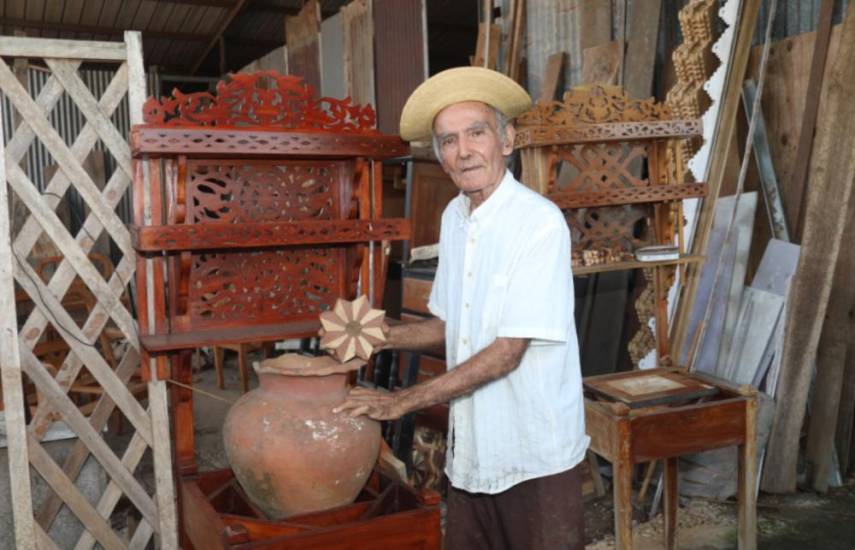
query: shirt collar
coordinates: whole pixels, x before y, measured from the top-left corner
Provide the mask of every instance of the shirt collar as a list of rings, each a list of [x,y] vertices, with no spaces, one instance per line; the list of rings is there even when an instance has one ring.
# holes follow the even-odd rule
[[[504,175],[498,186],[488,198],[479,206],[474,211],[470,213],[470,208],[471,204],[470,200],[464,193],[460,192],[460,199],[458,202],[458,213],[461,222],[474,221],[484,222],[490,219],[499,209],[501,205],[512,194],[512,188],[516,183],[513,176],[509,170],[506,170]]]

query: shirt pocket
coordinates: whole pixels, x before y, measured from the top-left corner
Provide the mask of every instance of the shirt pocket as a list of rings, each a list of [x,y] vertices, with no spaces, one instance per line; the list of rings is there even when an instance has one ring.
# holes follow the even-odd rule
[[[487,347],[496,338],[503,311],[509,283],[509,279],[506,275],[500,274],[490,276],[484,297],[484,305],[480,322],[479,343],[479,348]]]

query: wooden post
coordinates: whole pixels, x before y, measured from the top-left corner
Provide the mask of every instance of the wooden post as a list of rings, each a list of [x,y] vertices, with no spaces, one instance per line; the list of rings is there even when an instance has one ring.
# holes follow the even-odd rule
[[[849,9],[843,24],[839,49],[830,76],[826,94],[821,103],[818,130],[812,155],[808,199],[801,253],[792,286],[786,320],[781,369],[777,396],[776,417],[770,436],[763,480],[763,489],[769,492],[790,492],[796,489],[796,466],[799,448],[799,437],[803,423],[813,362],[815,358],[835,271],[827,266],[835,264],[839,254],[844,227],[852,221],[847,218],[855,177],[855,136],[850,127],[855,117],[855,69],[850,62],[855,56],[855,10]]]
[[[739,392],[749,398],[745,403],[745,443],[738,448],[738,546],[739,550],[756,550],[757,546],[756,498],[757,490],[757,404],[756,391],[748,387],[742,387]]]
[[[663,505],[664,519],[664,542],[666,550],[672,550],[676,549],[677,516],[679,495],[678,490],[678,457],[671,457],[664,460],[664,501]]]
[[[614,440],[612,446],[615,451],[614,459],[612,464],[613,472],[613,490],[616,550],[632,550],[633,546],[632,533],[632,468],[629,408],[622,404],[617,404],[613,406],[614,412],[620,416],[614,434]]]
[[[0,377],[3,397],[12,507],[17,548],[35,550],[36,544],[29,471],[28,452],[21,369],[21,362],[18,342],[13,253],[11,242],[8,187],[6,181],[5,149],[4,140],[0,139],[0,309],[3,313],[0,317]],[[0,112],[0,128],[2,128],[2,112]]]
[[[855,306],[855,287],[852,283],[852,275],[855,271],[855,249],[851,245],[855,236],[855,200],[850,197],[849,212],[846,219],[842,243],[850,243],[841,249],[835,268],[828,308],[823,323],[816,358],[816,377],[812,395],[806,452],[812,487],[819,492],[826,493],[832,465],[832,456],[845,375],[847,350],[850,333],[850,314]]]

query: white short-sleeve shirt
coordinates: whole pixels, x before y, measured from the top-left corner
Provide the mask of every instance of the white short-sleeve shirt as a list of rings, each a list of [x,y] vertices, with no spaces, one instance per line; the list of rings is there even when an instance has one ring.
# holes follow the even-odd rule
[[[446,472],[453,486],[470,492],[497,493],[525,480],[560,473],[581,462],[589,442],[585,430],[578,346],[573,312],[574,303],[569,230],[560,210],[550,201],[516,181],[509,171],[489,198],[470,214],[469,200],[462,193],[450,202],[442,216],[438,267],[428,306],[431,312],[445,322],[447,367],[453,369],[500,337],[528,338],[532,340],[517,369],[451,402]]]

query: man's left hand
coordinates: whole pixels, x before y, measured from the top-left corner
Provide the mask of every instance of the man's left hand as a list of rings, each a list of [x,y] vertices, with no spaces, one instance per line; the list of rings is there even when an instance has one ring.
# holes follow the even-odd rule
[[[333,413],[346,413],[353,417],[365,415],[375,420],[395,420],[407,412],[402,405],[402,392],[382,392],[355,386],[349,393],[344,402],[333,409]]]

